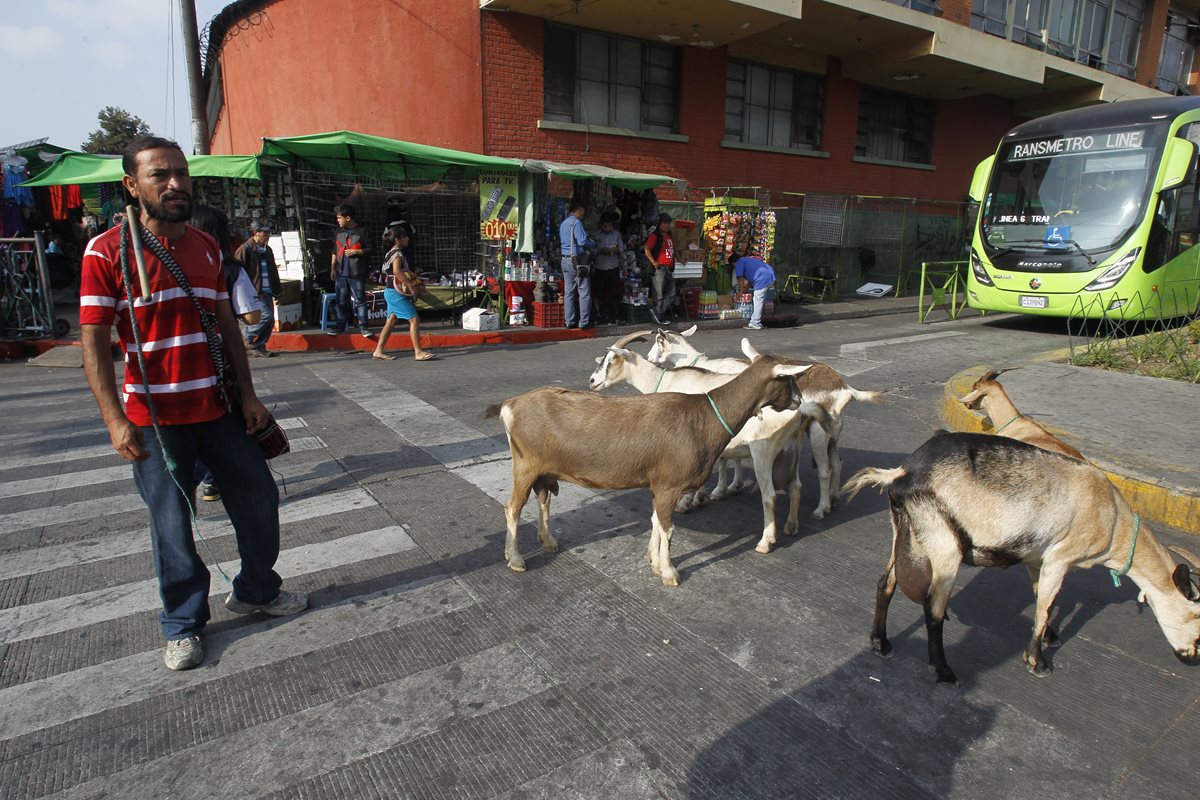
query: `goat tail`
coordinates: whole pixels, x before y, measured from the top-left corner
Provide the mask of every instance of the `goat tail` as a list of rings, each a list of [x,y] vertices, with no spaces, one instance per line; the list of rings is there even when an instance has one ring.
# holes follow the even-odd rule
[[[501,403],[488,405],[484,413],[484,419],[491,419],[500,415],[503,404]]]
[[[863,391],[847,386],[843,388],[824,393],[821,398],[815,398],[827,403],[828,410],[835,415],[840,415],[851,401],[878,403],[883,403],[884,393],[880,391]]]
[[[853,499],[862,488],[869,486],[878,487],[882,492],[908,473],[904,467],[889,469],[868,467],[854,474],[842,487],[841,494],[848,494],[848,500]]]
[[[805,401],[799,406],[798,411],[801,415],[811,418],[827,433],[833,436],[836,425],[836,422],[830,414],[820,403],[809,401]]]

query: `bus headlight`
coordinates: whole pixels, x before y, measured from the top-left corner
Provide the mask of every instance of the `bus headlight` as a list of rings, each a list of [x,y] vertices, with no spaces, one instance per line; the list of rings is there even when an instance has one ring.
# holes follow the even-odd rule
[[[970,254],[970,264],[972,272],[976,280],[982,285],[990,287],[994,285],[992,281],[984,269],[982,261],[973,247]]]
[[[1110,289],[1126,274],[1136,261],[1142,248],[1138,247],[1128,252],[1111,267],[1085,287],[1083,291],[1098,291]]]

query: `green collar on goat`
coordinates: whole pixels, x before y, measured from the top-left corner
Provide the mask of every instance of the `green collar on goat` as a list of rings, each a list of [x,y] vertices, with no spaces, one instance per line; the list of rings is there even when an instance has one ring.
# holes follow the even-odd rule
[[[1133,513],[1134,525],[1129,555],[1127,562],[1120,570],[1109,569],[1115,587],[1121,587],[1121,577],[1127,574],[1132,565],[1140,526],[1140,517],[1137,513]]]

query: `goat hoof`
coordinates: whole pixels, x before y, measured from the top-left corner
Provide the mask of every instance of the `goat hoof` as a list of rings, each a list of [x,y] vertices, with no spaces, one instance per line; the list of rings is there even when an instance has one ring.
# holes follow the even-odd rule
[[[770,553],[772,548],[772,543],[764,543],[760,542],[755,548],[757,552],[765,554]]]
[[[1060,638],[1054,630],[1047,628],[1042,640],[1043,646],[1049,648],[1058,647],[1061,643]]]
[[[666,572],[662,574],[662,582],[664,586],[673,587],[678,587],[680,584],[680,579],[678,573],[672,569],[670,572]]]
[[[813,511],[810,515],[812,519],[817,520],[822,520],[829,514],[829,509],[818,509]]]
[[[937,678],[937,683],[950,685],[952,686],[957,684],[957,678],[954,672],[948,667],[937,667],[931,664],[930,668],[936,672]]]
[[[894,655],[894,651],[888,640],[872,638],[871,643],[873,651],[877,653],[881,658],[888,659]]]
[[[526,572],[526,567],[525,562],[522,560],[510,559],[507,563],[508,568],[512,571],[519,573]]]
[[[542,548],[544,553],[554,553],[558,552],[559,548],[558,542],[554,540],[550,540],[550,541],[542,543]]]
[[[788,536],[794,536],[798,535],[799,531],[798,527],[798,523],[786,523],[784,529],[784,534]]]
[[[723,491],[715,491],[707,498],[711,501],[719,501],[723,499],[727,496],[727,493]]]
[[[1039,660],[1035,661],[1026,659],[1026,667],[1029,672],[1036,677],[1041,678],[1045,678],[1050,676],[1052,671],[1048,663],[1043,660]]]

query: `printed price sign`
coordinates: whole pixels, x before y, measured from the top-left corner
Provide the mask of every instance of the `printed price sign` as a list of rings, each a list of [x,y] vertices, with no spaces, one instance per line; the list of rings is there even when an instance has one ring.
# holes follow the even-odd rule
[[[515,221],[511,222],[495,219],[491,219],[481,223],[481,236],[485,239],[498,239],[509,240],[517,238],[518,226]]]

